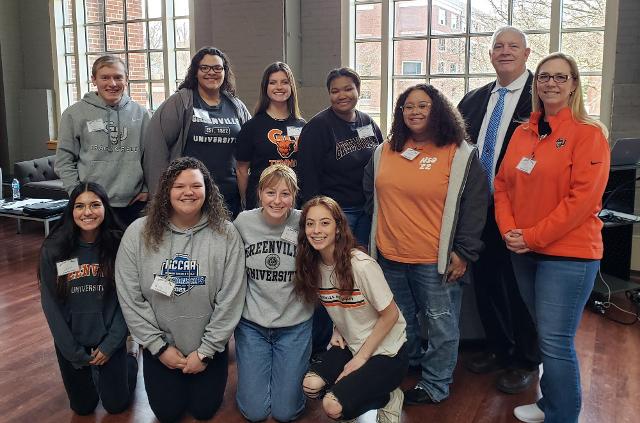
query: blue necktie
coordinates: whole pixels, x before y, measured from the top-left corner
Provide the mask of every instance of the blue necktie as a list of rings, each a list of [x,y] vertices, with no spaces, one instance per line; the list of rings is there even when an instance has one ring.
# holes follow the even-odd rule
[[[490,188],[493,192],[493,180],[494,176],[493,171],[493,164],[496,142],[499,129],[504,108],[504,100],[505,96],[508,91],[507,88],[501,88],[497,91],[499,94],[499,98],[492,112],[487,128],[481,156],[481,163],[487,174]]]

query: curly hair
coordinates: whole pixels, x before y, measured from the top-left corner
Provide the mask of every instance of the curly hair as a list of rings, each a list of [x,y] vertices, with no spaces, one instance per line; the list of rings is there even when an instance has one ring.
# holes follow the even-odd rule
[[[212,229],[220,233],[224,233],[224,223],[230,216],[218,187],[204,164],[200,160],[190,157],[181,157],[172,161],[161,176],[157,192],[148,206],[144,232],[144,239],[146,247],[154,251],[158,250],[169,224],[172,207],[170,200],[170,192],[176,179],[181,172],[188,169],[199,170],[203,176],[205,191],[205,200],[201,212],[207,216],[208,224]]]
[[[224,79],[219,90],[229,93],[235,97],[236,93],[235,76],[231,68],[231,64],[225,53],[214,47],[202,47],[192,58],[184,80],[178,87],[178,89],[186,88],[194,90],[198,87],[197,73],[199,70],[200,63],[205,55],[219,56],[223,60],[224,74]]]
[[[352,291],[354,286],[354,280],[351,263],[352,251],[357,245],[344,213],[336,201],[329,197],[323,196],[318,196],[309,200],[303,207],[300,218],[298,240],[298,246],[296,258],[296,271],[294,281],[294,289],[297,295],[308,303],[317,302],[317,290],[321,281],[319,268],[320,260],[320,254],[309,242],[305,232],[307,215],[311,208],[317,206],[325,207],[330,213],[336,223],[336,230],[334,250],[334,260],[335,264],[334,273],[337,283],[336,288],[340,291]]]
[[[86,192],[94,193],[101,201],[104,209],[104,219],[98,228],[99,232],[94,244],[98,251],[100,269],[105,282],[105,290],[113,289],[115,285],[115,259],[123,232],[123,227],[117,218],[109,202],[108,195],[102,186],[96,183],[84,181],[77,185],[70,195],[69,201],[62,214],[61,218],[47,237],[41,247],[41,256],[46,252],[54,263],[69,259],[79,246],[81,237],[81,230],[75,222],[73,215],[73,211],[77,198],[82,194]],[[67,275],[57,276],[56,285],[56,293],[59,299],[63,300],[67,298],[69,289],[71,285],[67,283]],[[42,270],[39,265],[37,272],[38,282],[42,282],[41,274]]]
[[[403,151],[407,138],[410,137],[411,133],[404,120],[403,111],[403,107],[406,100],[410,93],[415,90],[423,90],[431,99],[431,108],[429,114],[427,126],[427,135],[439,148],[449,144],[455,144],[459,146],[466,137],[465,123],[460,113],[457,109],[438,89],[431,85],[427,84],[417,84],[406,89],[398,98],[395,105],[392,127],[390,133],[390,142],[392,150],[398,152]]]

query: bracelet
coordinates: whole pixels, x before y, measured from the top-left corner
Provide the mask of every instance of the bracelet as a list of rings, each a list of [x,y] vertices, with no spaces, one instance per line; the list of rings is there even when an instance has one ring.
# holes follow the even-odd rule
[[[160,356],[168,349],[169,345],[168,343],[165,343],[158,351],[157,353],[153,355],[154,357],[159,359]]]

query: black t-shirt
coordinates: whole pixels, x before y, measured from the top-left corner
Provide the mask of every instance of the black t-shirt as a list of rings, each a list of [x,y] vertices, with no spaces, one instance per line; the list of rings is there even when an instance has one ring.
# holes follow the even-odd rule
[[[208,169],[223,195],[237,193],[237,187],[235,167],[236,163],[235,156],[236,139],[241,127],[236,108],[232,102],[222,94],[220,98],[220,103],[215,106],[210,106],[202,100],[196,88],[193,92],[194,113],[190,127],[184,152],[184,156],[194,157],[202,161]]]
[[[306,124],[300,136],[298,158],[298,174],[300,178],[301,192],[300,197],[303,203],[317,195],[325,195],[333,198],[343,207],[355,207],[364,206],[363,180],[364,168],[370,159],[375,149],[383,140],[382,134],[377,124],[366,114],[356,110],[356,122],[348,122],[338,117],[331,108],[327,108],[316,115]]]
[[[237,149],[236,158],[240,161],[250,162],[250,172],[246,195],[246,208],[251,209],[257,207],[257,199],[256,192],[260,175],[268,166],[278,163],[283,163],[297,171],[297,160],[298,140],[300,132],[305,123],[304,119],[298,119],[291,116],[283,120],[274,119],[265,112],[257,115],[245,123],[237,137]]]

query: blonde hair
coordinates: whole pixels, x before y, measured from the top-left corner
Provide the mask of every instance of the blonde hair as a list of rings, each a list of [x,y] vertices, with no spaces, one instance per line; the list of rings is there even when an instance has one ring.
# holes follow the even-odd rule
[[[273,187],[281,181],[284,181],[290,191],[294,199],[297,195],[298,189],[297,177],[292,168],[284,164],[276,163],[266,168],[261,174],[258,184],[258,198],[260,192],[269,187]]]
[[[544,110],[544,105],[538,95],[537,90],[537,79],[541,66],[548,61],[556,59],[562,59],[568,64],[571,70],[571,76],[576,82],[576,87],[570,96],[568,105],[572,113],[573,118],[579,122],[595,126],[601,129],[606,137],[608,137],[608,130],[601,122],[588,116],[584,103],[582,92],[582,87],[581,80],[577,63],[573,57],[567,54],[560,52],[556,52],[548,55],[539,62],[536,68],[534,76],[534,82],[532,85],[532,112],[539,112]]]

